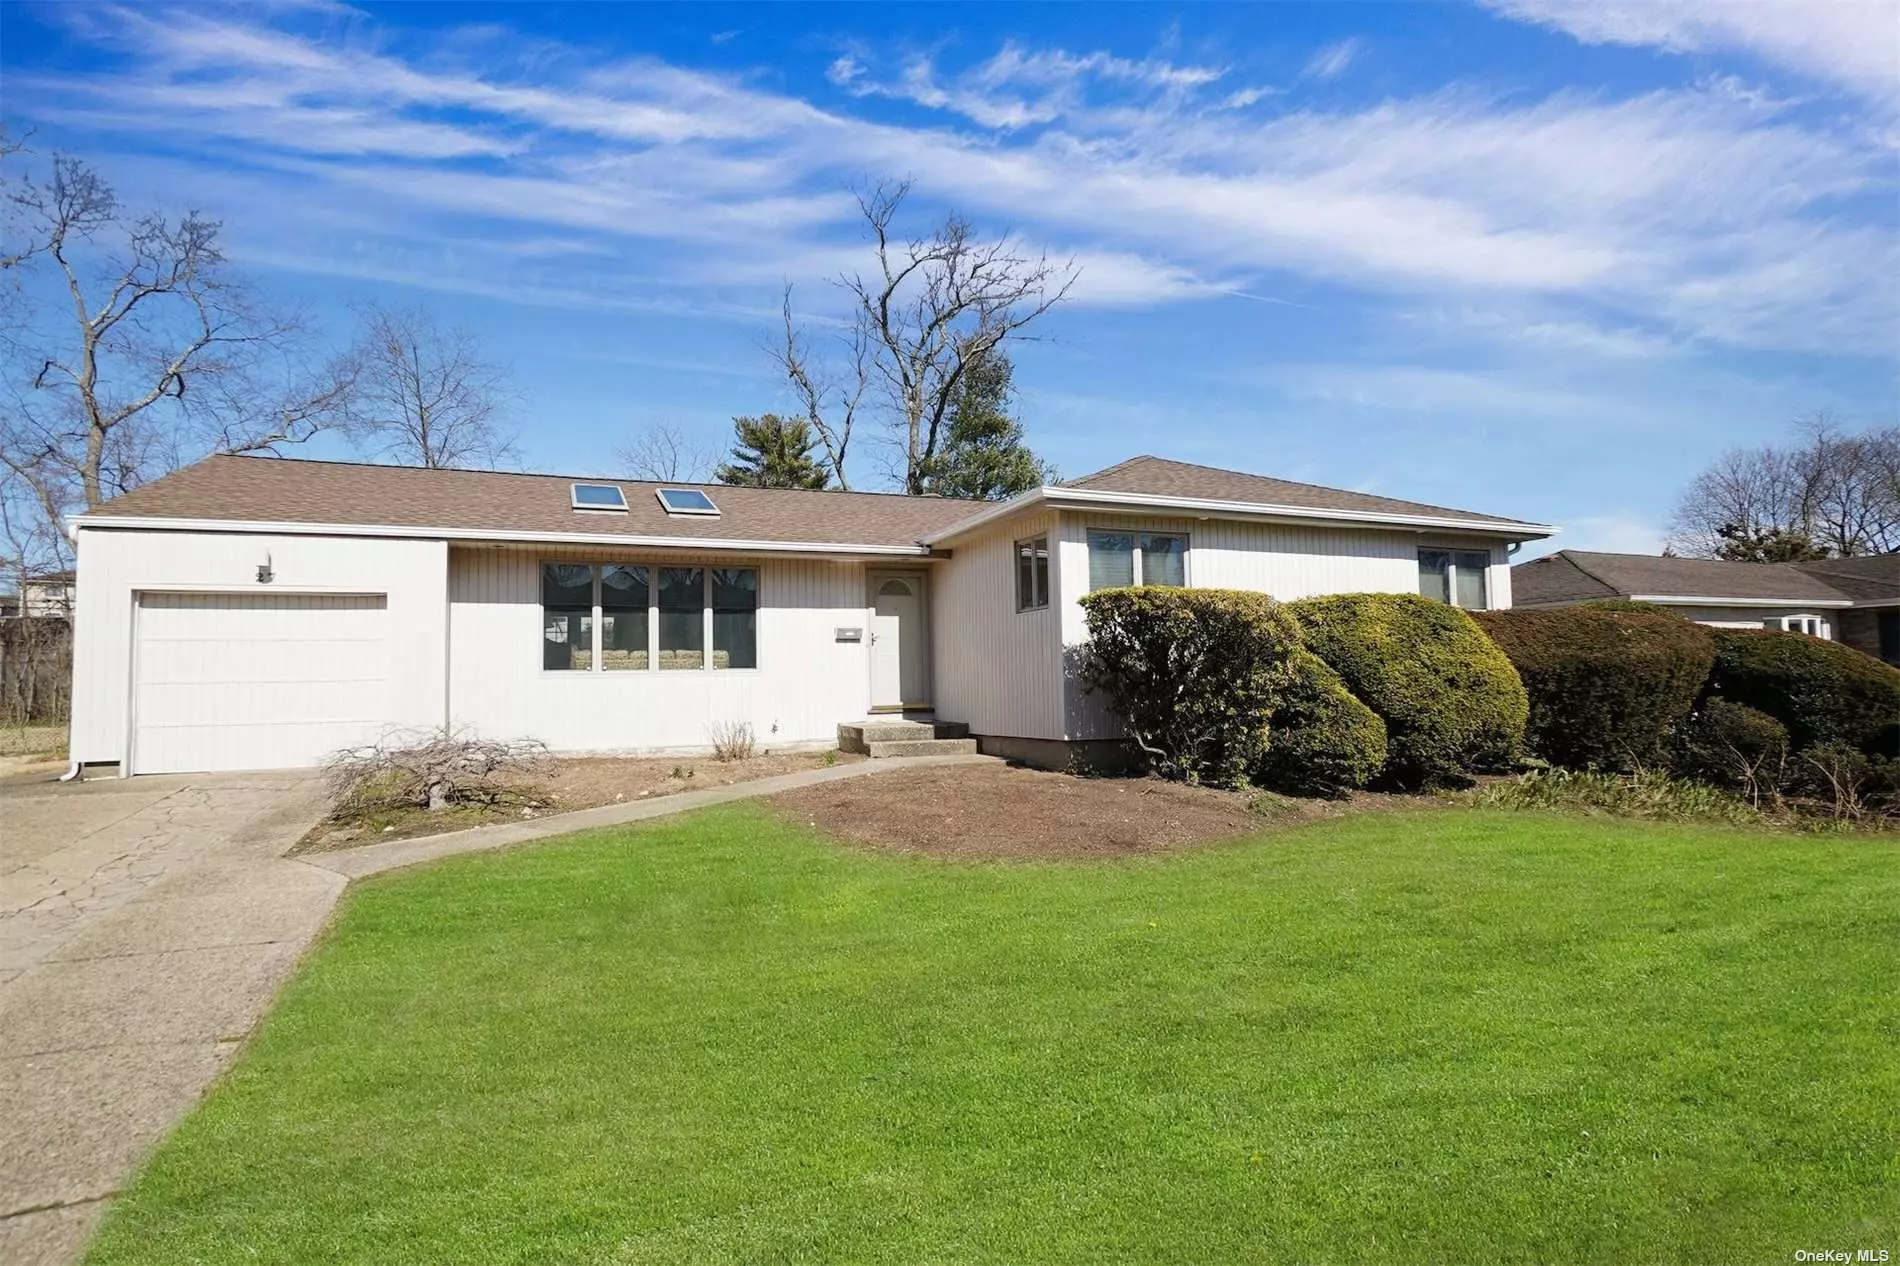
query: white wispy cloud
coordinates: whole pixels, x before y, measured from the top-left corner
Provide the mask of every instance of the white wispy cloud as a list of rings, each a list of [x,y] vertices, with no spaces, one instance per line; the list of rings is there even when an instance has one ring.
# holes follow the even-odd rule
[[[1136,305],[1284,291],[1289,277],[1473,311],[1535,312],[1520,328],[1474,333],[1600,356],[1664,355],[1685,342],[1801,350],[1889,350],[1897,329],[1894,295],[1867,280],[1900,270],[1890,207],[1895,190],[1891,157],[1857,135],[1716,79],[1631,97],[1578,91],[1502,99],[1459,87],[1357,107],[1300,108],[1295,97],[1256,111],[1268,88],[1234,88],[1222,67],[1010,44],[967,64],[856,49],[832,59],[827,76],[863,109],[830,109],[748,79],[643,59],[599,61],[582,50],[542,47],[518,58],[492,32],[405,57],[401,42],[361,18],[279,22],[244,10],[56,9],[74,35],[120,53],[124,64],[90,74],[14,76],[8,95],[24,115],[163,140],[177,185],[217,177],[239,153],[247,173],[234,196],[260,204],[264,236],[290,218],[313,229],[290,250],[277,240],[254,248],[318,271],[406,244],[426,253],[436,237],[575,241],[600,262],[583,288],[559,276],[566,259],[548,254],[519,283],[542,294],[621,288],[633,302],[756,303],[702,288],[754,289],[833,275],[862,254],[851,184],[882,175],[915,177],[920,221],[950,200],[981,222],[1085,263],[1079,303]],[[486,266],[465,251],[436,265],[444,289],[492,283],[448,274]],[[933,124],[889,121],[892,98],[941,114]],[[662,243],[626,265],[621,245]],[[327,206],[349,233],[320,231]]]
[[[1324,80],[1333,78],[1342,73],[1354,62],[1363,44],[1358,38],[1348,38],[1330,43],[1316,50],[1307,63],[1303,72],[1307,76]]]
[[[1900,102],[1900,8],[1890,0],[1480,0],[1503,15],[1560,30],[1585,43],[1648,46],[1675,53],[1744,52],[1776,66],[1847,89],[1879,102]]]

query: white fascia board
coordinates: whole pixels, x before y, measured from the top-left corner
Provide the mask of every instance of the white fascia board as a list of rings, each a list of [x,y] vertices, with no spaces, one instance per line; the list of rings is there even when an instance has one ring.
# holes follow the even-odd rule
[[[1742,598],[1713,596],[1647,595],[1631,595],[1628,600],[1663,605],[1751,608],[1757,607],[1766,608],[1784,607],[1791,608],[1831,609],[1852,607],[1854,603],[1847,599],[1773,598]]]
[[[1421,531],[1443,530],[1502,536],[1512,540],[1541,539],[1555,535],[1560,529],[1544,524],[1465,519],[1454,517],[1287,506],[1264,503],[1224,501],[1090,489],[1044,486],[987,509],[925,538],[931,544],[957,537],[1039,501],[1052,506],[1124,513],[1177,512],[1195,515],[1399,528]]]
[[[130,516],[77,516],[69,521],[74,530],[129,530],[284,535],[339,536],[530,544],[610,546],[707,552],[779,553],[898,557],[929,556],[929,546],[847,543],[766,541],[648,536],[626,534],[535,532],[384,525],[208,520]]]

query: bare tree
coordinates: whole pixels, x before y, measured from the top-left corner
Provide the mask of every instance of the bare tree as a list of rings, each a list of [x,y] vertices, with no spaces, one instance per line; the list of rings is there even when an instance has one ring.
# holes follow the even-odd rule
[[[1671,546],[1684,555],[1765,561],[1809,555],[1849,556],[1900,550],[1900,428],[1886,427],[1859,433],[1847,432],[1836,417],[1822,410],[1797,421],[1797,444],[1727,451],[1692,481],[1679,500],[1672,521]]]
[[[507,369],[486,359],[477,336],[462,327],[442,327],[424,308],[395,309],[372,305],[361,309],[362,331],[353,358],[359,369],[350,416],[362,444],[372,453],[404,464],[435,468],[501,467],[520,460],[513,437],[499,417],[511,391]]]
[[[927,237],[899,241],[892,235],[895,218],[911,188],[908,182],[884,182],[859,196],[859,204],[875,251],[876,271],[839,279],[854,306],[850,340],[856,366],[857,392],[840,387],[843,375],[823,376],[814,371],[806,342],[793,323],[787,294],[785,348],[775,356],[801,400],[840,481],[850,426],[867,389],[873,386],[891,428],[898,468],[893,472],[909,494],[927,493],[963,374],[1067,297],[1079,273],[1073,262],[1022,253],[1010,236],[983,241],[968,221],[953,212]]]
[[[638,432],[629,442],[615,450],[614,456],[619,465],[635,478],[655,482],[706,482],[717,455],[710,446],[701,443],[678,425],[669,421],[653,424]]]
[[[859,321],[841,338],[847,354],[843,371],[828,368],[823,358],[813,354],[810,336],[799,328],[793,314],[791,285],[786,286],[783,295],[783,344],[768,349],[768,355],[778,364],[799,400],[805,420],[816,435],[832,478],[841,490],[850,490],[845,469],[856,418],[869,386],[873,357],[868,332]]]
[[[55,528],[68,510],[91,507],[208,450],[271,452],[341,423],[355,376],[347,357],[317,365],[308,359],[304,328],[296,317],[266,310],[252,291],[229,274],[220,244],[221,224],[193,210],[178,217],[128,212],[101,174],[77,158],[56,154],[44,184],[29,177],[5,180],[8,237],[0,261],[10,285],[0,341],[9,365],[0,406],[0,464],[10,476],[16,512],[27,506]]]

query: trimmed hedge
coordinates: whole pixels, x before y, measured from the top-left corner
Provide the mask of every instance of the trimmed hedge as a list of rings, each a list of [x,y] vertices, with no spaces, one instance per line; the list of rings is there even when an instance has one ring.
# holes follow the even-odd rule
[[[1284,608],[1264,593],[1150,586],[1099,590],[1081,599],[1090,635],[1079,669],[1088,689],[1105,693],[1135,742],[1160,774],[1193,782],[1233,786],[1259,757],[1266,741],[1266,722],[1290,677],[1290,663],[1300,644],[1299,628]]]
[[[1894,757],[1900,738],[1900,671],[1852,648],[1805,635],[1775,631],[1715,630],[1716,654],[1708,685],[1710,694],[1757,709],[1784,724],[1797,750],[1828,743],[1845,744],[1870,755]]]
[[[1499,610],[1473,613],[1476,621],[1511,660],[1527,692],[1530,712],[1525,737],[1534,752],[1552,764],[1571,768],[1627,771],[1658,766],[1668,759],[1672,738],[1700,697],[1715,657],[1715,640],[1704,627],[1646,605],[1606,603],[1539,610]]]
[[[1308,647],[1339,674],[1351,692],[1386,723],[1388,743],[1387,775],[1402,784],[1418,785],[1504,764],[1518,755],[1529,709],[1525,689],[1509,659],[1462,609],[1411,594],[1353,594],[1308,598],[1289,604],[1305,635]]]
[[[1387,760],[1387,733],[1384,721],[1351,694],[1338,674],[1310,651],[1300,650],[1293,656],[1291,679],[1269,721],[1267,749],[1249,775],[1256,784],[1292,794],[1337,797],[1365,785],[1380,774]]]
[[[1785,779],[1791,746],[1789,732],[1778,719],[1750,707],[1714,696],[1704,701],[1688,720],[1679,736],[1676,769],[1683,775],[1723,786],[1774,795]]]

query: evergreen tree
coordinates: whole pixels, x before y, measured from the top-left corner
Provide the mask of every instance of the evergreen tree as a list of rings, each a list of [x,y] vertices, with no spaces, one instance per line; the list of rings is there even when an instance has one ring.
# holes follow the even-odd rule
[[[1005,352],[991,351],[968,366],[955,391],[943,445],[927,467],[927,489],[937,495],[999,501],[1052,480],[1055,472],[1027,447],[1023,425],[1010,415],[1013,367]]]
[[[735,442],[730,461],[719,465],[713,474],[719,482],[730,485],[773,488],[822,489],[829,484],[829,474],[812,454],[817,442],[809,422],[768,413],[757,417],[743,416],[734,418]]]

